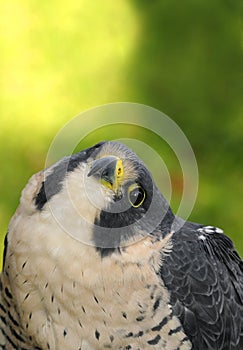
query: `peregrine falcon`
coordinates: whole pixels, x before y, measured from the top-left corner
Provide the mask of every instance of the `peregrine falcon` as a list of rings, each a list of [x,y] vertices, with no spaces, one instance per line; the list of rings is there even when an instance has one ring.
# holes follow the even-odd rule
[[[49,168],[32,176],[22,193],[19,206],[11,220],[6,238],[1,279],[0,324],[0,349],[35,350],[94,350],[98,349],[129,350],[157,349],[176,350],[243,350],[243,264],[230,239],[218,228],[185,221],[174,215],[168,203],[156,186],[150,173],[143,162],[125,145],[110,141],[100,143],[76,154],[64,158]]]

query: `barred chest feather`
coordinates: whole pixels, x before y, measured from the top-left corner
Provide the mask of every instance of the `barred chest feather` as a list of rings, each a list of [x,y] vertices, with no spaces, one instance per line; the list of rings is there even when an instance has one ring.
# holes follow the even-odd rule
[[[11,249],[8,250],[8,260],[11,264],[7,265],[3,279],[4,285],[8,286],[5,295],[6,300],[10,294],[10,317],[14,318],[20,324],[19,335],[29,345],[28,349],[56,350],[111,349],[133,350],[152,349],[183,350],[191,349],[191,345],[183,330],[179,321],[172,313],[169,303],[169,295],[161,280],[157,275],[157,271],[161,263],[161,252],[170,249],[169,236],[163,240],[153,242],[149,236],[135,244],[121,250],[121,253],[114,253],[108,257],[102,258],[94,247],[77,245],[69,236],[63,245],[49,239],[48,255],[44,256],[37,244],[30,251],[27,243],[15,242],[15,254],[11,256]],[[23,343],[10,332],[9,336],[14,338],[13,342],[23,348]],[[67,256],[66,251],[73,251],[72,256]],[[10,287],[8,280],[14,281]],[[72,244],[73,250],[68,249]],[[16,301],[13,305],[12,299]]]

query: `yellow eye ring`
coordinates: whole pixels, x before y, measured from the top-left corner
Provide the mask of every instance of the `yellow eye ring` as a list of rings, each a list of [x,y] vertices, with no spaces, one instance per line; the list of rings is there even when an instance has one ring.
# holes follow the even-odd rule
[[[137,207],[141,206],[145,199],[145,192],[143,188],[139,185],[136,183],[134,184],[132,184],[128,189],[128,197],[130,204],[135,208],[139,208]]]

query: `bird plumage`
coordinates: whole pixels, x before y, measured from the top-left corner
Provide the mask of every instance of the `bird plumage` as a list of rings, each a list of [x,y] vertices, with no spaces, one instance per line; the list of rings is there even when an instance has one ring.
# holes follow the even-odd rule
[[[192,223],[186,223],[179,231],[174,233],[172,240],[173,244],[173,248],[171,252],[165,259],[160,271],[161,276],[164,281],[167,288],[171,291],[170,296],[170,301],[174,312],[180,320],[186,333],[190,339],[193,345],[193,349],[217,349],[224,350],[231,349],[238,350],[243,349],[243,340],[240,336],[243,326],[243,265],[229,238],[225,236],[221,230],[211,226],[204,226]]]
[[[62,160],[31,178],[22,193],[20,204],[10,223],[5,242],[3,269],[1,277],[0,328],[0,349],[38,350],[59,349],[79,350],[106,349],[136,350],[149,349],[186,350],[242,350],[243,314],[243,272],[242,261],[234,249],[232,242],[217,228],[186,222],[174,216],[167,202],[154,183],[150,173],[140,159],[124,145],[114,142],[104,142]]]

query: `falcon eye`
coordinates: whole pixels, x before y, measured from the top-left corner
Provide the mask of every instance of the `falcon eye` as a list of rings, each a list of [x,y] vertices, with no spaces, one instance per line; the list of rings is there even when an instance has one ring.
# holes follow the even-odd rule
[[[130,186],[128,190],[128,197],[129,201],[133,207],[137,208],[138,207],[142,204],[145,198],[145,192],[142,187],[137,184],[134,184]]]

